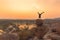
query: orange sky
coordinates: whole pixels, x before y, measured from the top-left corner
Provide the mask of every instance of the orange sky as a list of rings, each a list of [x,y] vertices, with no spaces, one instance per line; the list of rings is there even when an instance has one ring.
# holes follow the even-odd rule
[[[33,19],[38,18],[38,16],[37,12],[39,11],[40,12],[45,11],[45,12],[42,16],[42,18],[56,18],[60,17],[60,0],[0,0],[0,19]]]

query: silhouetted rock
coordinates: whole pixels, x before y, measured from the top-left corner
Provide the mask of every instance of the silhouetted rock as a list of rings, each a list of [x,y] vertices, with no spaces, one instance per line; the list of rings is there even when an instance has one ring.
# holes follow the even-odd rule
[[[43,36],[49,31],[49,27],[46,25],[42,23],[45,22],[41,19],[37,19],[36,22],[37,27],[32,29],[31,29],[36,37],[40,39],[43,39]]]
[[[44,21],[41,19],[37,19],[36,22],[37,27],[38,26],[42,26]]]

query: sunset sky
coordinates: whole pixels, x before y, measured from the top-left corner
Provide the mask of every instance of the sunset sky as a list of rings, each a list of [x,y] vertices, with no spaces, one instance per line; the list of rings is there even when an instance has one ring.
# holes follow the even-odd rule
[[[40,12],[44,12],[42,11],[46,12],[42,15],[42,18],[59,18],[60,16],[60,0],[0,0],[0,19],[33,19],[38,18],[38,16],[37,12],[39,11]]]

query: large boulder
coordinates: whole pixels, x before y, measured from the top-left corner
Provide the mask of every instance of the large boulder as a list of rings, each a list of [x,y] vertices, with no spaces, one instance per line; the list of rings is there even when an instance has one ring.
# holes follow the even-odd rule
[[[49,27],[46,25],[42,23],[45,22],[41,19],[37,19],[36,22],[37,27],[32,29],[32,30],[35,35],[36,36],[40,39],[42,39],[45,34],[49,31]]]
[[[37,27],[38,26],[42,26],[44,21],[41,19],[37,19],[36,22]]]

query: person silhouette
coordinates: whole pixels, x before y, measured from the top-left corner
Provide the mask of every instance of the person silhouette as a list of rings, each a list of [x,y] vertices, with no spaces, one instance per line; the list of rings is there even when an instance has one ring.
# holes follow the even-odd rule
[[[38,15],[40,16],[37,17],[41,18],[41,15],[45,12],[39,13],[38,11]]]

